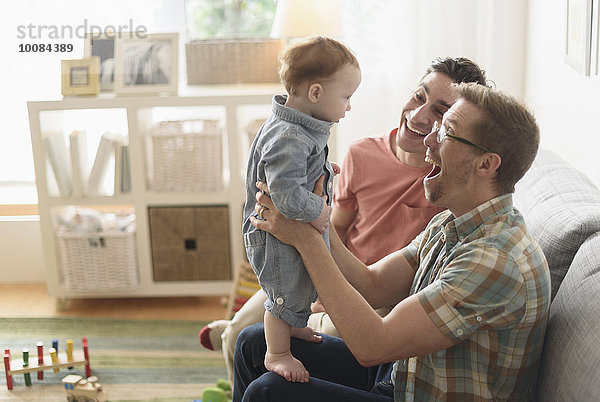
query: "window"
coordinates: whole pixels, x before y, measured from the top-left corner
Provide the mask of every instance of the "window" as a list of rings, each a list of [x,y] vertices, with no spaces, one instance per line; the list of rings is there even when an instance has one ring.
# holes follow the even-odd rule
[[[186,19],[189,39],[235,38],[250,37],[269,37],[277,3],[276,0],[186,0]]]

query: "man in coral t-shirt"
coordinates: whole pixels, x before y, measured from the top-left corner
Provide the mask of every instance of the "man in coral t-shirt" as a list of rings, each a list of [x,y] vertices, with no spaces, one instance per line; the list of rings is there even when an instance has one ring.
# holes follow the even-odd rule
[[[334,199],[335,206],[331,220],[340,236],[350,251],[363,262],[368,265],[403,247],[420,233],[433,216],[443,209],[433,206],[425,199],[423,180],[432,167],[424,161],[424,157],[414,161],[414,166],[401,161],[394,151],[398,129],[394,129],[388,135],[357,140],[350,147],[344,161],[341,173],[338,177]]]

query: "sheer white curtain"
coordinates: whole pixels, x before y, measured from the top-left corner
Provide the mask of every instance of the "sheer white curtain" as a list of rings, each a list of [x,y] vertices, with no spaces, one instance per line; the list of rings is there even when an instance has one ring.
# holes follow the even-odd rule
[[[499,88],[519,96],[523,95],[525,28],[527,1],[518,0],[343,0],[344,42],[356,53],[362,68],[363,80],[352,101],[352,110],[338,126],[338,152],[337,159],[341,161],[350,143],[355,139],[387,132],[398,124],[401,108],[423,74],[429,62],[439,56],[467,57],[478,63]]]

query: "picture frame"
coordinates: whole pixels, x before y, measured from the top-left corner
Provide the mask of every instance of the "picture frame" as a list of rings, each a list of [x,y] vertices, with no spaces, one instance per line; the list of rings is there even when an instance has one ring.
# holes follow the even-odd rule
[[[63,96],[76,95],[96,95],[100,92],[99,71],[100,59],[96,56],[82,59],[61,60],[61,92]]]
[[[100,85],[101,92],[108,92],[113,91],[115,58],[115,34],[97,33],[85,33],[84,50],[84,57],[88,58],[92,56],[98,56],[100,59],[99,75]]]
[[[585,75],[590,75],[591,48],[592,30],[592,0],[566,0],[566,33],[565,56],[565,61],[578,71]]]
[[[178,68],[179,42],[178,33],[150,34],[141,35],[133,33],[127,35],[122,34],[116,39],[114,89],[115,94],[154,94],[167,93],[176,96],[178,85]]]

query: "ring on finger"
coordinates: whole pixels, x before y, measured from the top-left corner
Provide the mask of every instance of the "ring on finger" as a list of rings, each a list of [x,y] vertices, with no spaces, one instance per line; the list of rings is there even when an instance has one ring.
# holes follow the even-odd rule
[[[261,219],[265,219],[264,218],[263,214],[265,209],[264,207],[261,207],[258,214]]]

